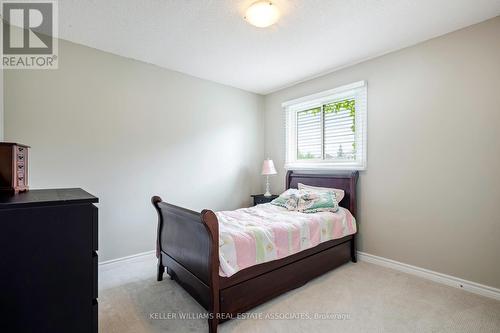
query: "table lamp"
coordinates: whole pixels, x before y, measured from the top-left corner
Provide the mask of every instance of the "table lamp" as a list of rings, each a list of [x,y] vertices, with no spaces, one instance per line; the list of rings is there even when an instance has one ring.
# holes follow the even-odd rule
[[[266,175],[266,192],[263,196],[270,197],[272,194],[270,192],[269,175],[273,175],[278,173],[277,172],[274,166],[273,160],[269,159],[264,160],[262,167],[262,175]]]

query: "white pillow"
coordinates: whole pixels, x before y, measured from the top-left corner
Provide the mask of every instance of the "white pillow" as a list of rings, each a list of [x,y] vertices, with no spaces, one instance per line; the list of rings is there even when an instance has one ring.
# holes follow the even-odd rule
[[[298,201],[301,195],[301,191],[300,191],[296,189],[288,189],[276,198],[270,202],[271,204],[285,208],[289,210],[295,210],[297,209]]]
[[[343,198],[345,194],[344,190],[332,188],[318,187],[307,185],[300,183],[298,183],[298,189],[301,190],[310,190],[320,192],[334,192],[336,195],[336,200],[339,204]]]

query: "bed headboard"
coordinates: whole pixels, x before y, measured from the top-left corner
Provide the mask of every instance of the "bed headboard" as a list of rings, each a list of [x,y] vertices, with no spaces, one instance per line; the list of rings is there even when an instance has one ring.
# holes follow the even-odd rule
[[[356,217],[356,187],[359,171],[338,172],[332,173],[319,173],[300,171],[295,171],[289,170],[286,175],[286,189],[298,187],[298,183],[302,183],[307,185],[343,189],[345,192],[345,196],[339,204],[341,206],[348,209]]]

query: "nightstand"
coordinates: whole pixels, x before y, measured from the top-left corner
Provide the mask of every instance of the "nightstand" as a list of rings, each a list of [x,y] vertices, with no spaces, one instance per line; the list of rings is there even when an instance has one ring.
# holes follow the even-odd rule
[[[269,197],[264,196],[264,194],[258,194],[256,195],[251,195],[251,196],[254,200],[254,206],[259,204],[268,203],[278,197],[278,195],[273,195]]]

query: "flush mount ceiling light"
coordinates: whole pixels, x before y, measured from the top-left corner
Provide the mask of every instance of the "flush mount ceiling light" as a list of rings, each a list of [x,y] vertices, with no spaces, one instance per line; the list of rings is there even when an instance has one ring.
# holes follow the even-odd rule
[[[257,1],[248,8],[246,12],[245,19],[251,24],[257,27],[264,28],[276,23],[279,18],[280,14],[278,9],[275,4],[270,1]]]

